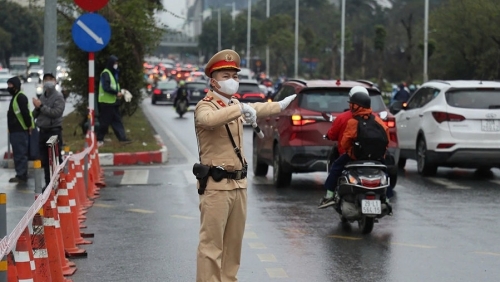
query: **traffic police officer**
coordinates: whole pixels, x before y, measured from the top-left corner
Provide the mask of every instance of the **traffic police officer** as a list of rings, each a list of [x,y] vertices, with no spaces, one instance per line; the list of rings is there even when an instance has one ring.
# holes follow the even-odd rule
[[[234,50],[222,50],[213,56],[207,64],[204,72],[210,80],[211,89],[203,100],[196,105],[195,113],[195,129],[198,141],[200,161],[202,165],[210,166],[211,174],[208,179],[204,193],[200,197],[200,240],[197,253],[197,282],[222,282],[237,281],[236,277],[240,264],[242,242],[246,219],[247,199],[246,161],[243,156],[243,120],[251,124],[255,122],[257,117],[264,117],[280,113],[293,101],[296,95],[292,95],[279,102],[246,104],[232,98],[239,88],[238,73],[240,69],[240,57]],[[215,169],[219,177],[214,176]]]

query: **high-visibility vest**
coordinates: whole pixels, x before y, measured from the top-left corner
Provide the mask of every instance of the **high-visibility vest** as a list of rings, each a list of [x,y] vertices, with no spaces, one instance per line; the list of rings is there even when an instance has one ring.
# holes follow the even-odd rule
[[[18,104],[17,99],[20,94],[25,95],[22,91],[20,91],[14,96],[13,101],[13,110],[16,117],[19,122],[24,130],[28,130],[28,127],[34,128],[34,121],[31,110],[30,111],[29,102],[28,105],[28,110],[30,115],[31,123],[29,127],[28,126],[26,126],[24,119],[21,112]]]
[[[98,102],[100,103],[113,104],[116,102],[117,96],[113,94],[107,92],[103,89],[102,84],[102,80],[99,84],[99,91]],[[104,69],[102,73],[101,74],[101,78],[103,73],[107,72],[110,78],[110,85],[111,89],[116,90],[118,93],[120,90],[120,86],[117,82],[113,74],[108,69]]]

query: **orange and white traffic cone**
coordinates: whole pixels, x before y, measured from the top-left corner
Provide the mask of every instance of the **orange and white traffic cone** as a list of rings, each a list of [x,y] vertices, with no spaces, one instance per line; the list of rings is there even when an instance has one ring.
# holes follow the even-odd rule
[[[63,262],[65,258],[64,257],[64,250],[61,258],[61,253],[62,245],[60,248],[57,238],[56,226],[56,222],[54,219],[54,215],[51,201],[53,197],[53,191],[51,191],[51,195],[45,204],[43,208],[44,220],[44,227],[45,241],[47,248],[50,269],[52,282],[71,282],[71,280],[64,278]]]
[[[16,245],[16,251],[14,251],[14,255],[18,276],[19,281],[28,282],[34,282],[34,276],[33,276],[35,268],[34,261],[32,264],[31,258],[32,254],[31,252],[30,237],[26,238],[25,231],[19,238]]]
[[[71,217],[73,229],[74,240],[76,245],[92,244],[92,241],[84,240],[81,232],[80,231],[81,226],[78,220],[78,202],[75,189],[73,187],[76,183],[76,176],[73,181],[67,182],[68,193],[71,212]],[[91,235],[93,238],[94,234],[85,234],[88,239]],[[67,179],[71,177],[70,175],[67,175]],[[72,205],[73,202],[76,205]]]
[[[76,186],[75,186],[78,192],[79,197],[81,205],[80,209],[81,209],[80,215],[84,215],[86,213],[86,209],[92,206],[93,202],[88,199],[84,181],[83,172],[83,164],[80,163],[80,160],[74,160],[74,162],[76,170],[75,174],[77,182],[76,181]]]
[[[7,256],[7,261],[8,265],[7,272],[7,281],[10,282],[18,282],[19,280],[18,276],[17,269],[13,253],[11,251]]]
[[[52,190],[49,197],[48,202],[50,202],[50,212],[43,212],[47,217],[51,216],[54,222],[57,244],[59,252],[61,264],[64,276],[71,276],[76,272],[76,268],[74,263],[69,261],[65,256],[64,245],[62,237],[62,234],[60,226],[59,216],[57,210],[56,199],[54,191]]]
[[[61,172],[59,180],[59,186],[57,192],[57,209],[60,221],[60,225],[64,248],[69,257],[87,257],[87,253],[86,250],[77,247],[75,243],[75,238],[73,230],[73,222],[71,213],[71,209],[69,201],[69,191],[68,193],[66,178],[68,176]]]
[[[35,282],[50,282],[52,281],[47,249],[45,240],[43,219],[39,213],[34,216],[32,224],[33,230],[33,234],[31,235],[32,241],[33,254],[35,263]]]

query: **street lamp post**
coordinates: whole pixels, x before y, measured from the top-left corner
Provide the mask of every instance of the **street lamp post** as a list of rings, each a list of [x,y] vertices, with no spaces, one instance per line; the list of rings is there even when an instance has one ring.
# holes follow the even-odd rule
[[[266,45],[266,74],[269,78],[270,76],[270,54],[269,45]],[[266,18],[269,19],[270,15],[270,0],[266,0]]]
[[[294,75],[296,79],[298,76],[298,52],[299,32],[299,0],[296,0],[295,3],[296,8],[295,11],[295,56]]]
[[[424,56],[423,77],[423,81],[424,83],[428,81],[428,31],[428,27],[429,7],[429,0],[425,0],[425,9],[424,30]]]
[[[344,0],[342,0],[342,4],[341,27],[341,53],[340,72],[340,79],[343,80],[344,80],[344,66],[345,46],[345,25],[346,1]]]
[[[221,10],[219,7],[218,12],[218,51],[222,50],[221,43]]]
[[[248,0],[247,22],[247,42],[246,61],[246,67],[249,68],[250,64],[250,53],[251,35],[251,10],[252,0]]]
[[[226,4],[226,6],[232,6],[232,14],[231,12],[232,17],[233,29],[233,33],[235,30],[235,19],[236,9],[235,5],[236,7],[236,2],[232,2],[231,4]],[[234,40],[233,43],[232,48],[233,50],[235,49]]]

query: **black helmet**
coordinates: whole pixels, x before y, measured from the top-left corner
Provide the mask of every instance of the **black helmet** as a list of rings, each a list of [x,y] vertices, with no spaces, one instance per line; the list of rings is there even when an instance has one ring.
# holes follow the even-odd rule
[[[371,106],[371,100],[369,96],[362,92],[357,92],[352,95],[349,100],[349,103],[358,105],[359,106],[363,108],[370,108]]]

